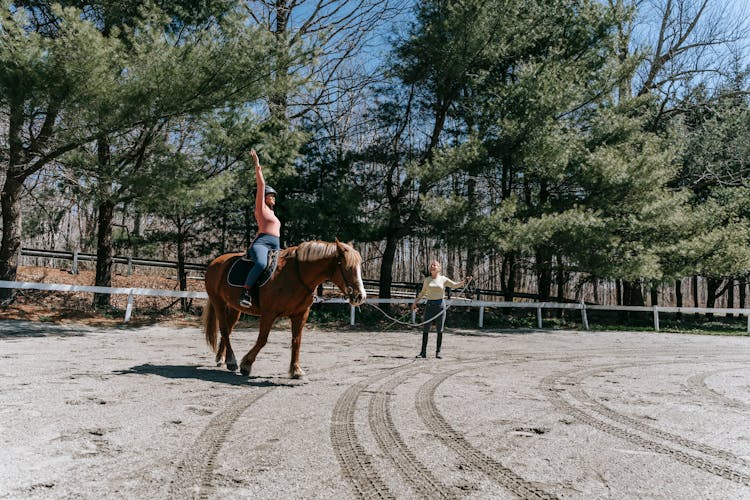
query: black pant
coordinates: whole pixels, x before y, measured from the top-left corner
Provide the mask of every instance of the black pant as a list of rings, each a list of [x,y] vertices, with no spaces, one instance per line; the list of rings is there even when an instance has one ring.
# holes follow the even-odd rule
[[[437,335],[436,352],[440,352],[441,348],[443,331],[445,320],[444,301],[442,300],[429,300],[428,299],[423,318],[423,322],[433,317],[438,316],[435,319],[423,325],[422,344],[420,354],[422,355],[426,355],[426,351],[428,339],[428,335],[432,321],[434,321],[436,325]]]

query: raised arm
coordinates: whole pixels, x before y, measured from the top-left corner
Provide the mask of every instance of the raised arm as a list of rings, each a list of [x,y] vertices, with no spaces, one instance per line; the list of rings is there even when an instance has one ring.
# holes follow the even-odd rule
[[[448,279],[446,279],[445,286],[452,289],[467,285],[472,279],[472,276],[467,276],[460,281],[458,282]]]
[[[251,149],[250,154],[254,162],[256,182],[256,208],[264,206],[265,190],[265,182],[264,178],[257,153],[254,149]]]

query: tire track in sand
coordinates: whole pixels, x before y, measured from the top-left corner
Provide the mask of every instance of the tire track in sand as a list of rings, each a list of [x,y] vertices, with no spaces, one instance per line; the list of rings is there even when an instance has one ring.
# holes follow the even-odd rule
[[[378,473],[371,457],[365,450],[356,434],[355,421],[356,404],[360,396],[367,387],[413,366],[413,360],[407,363],[388,369],[384,372],[363,380],[349,387],[337,401],[332,413],[331,424],[331,440],[334,452],[338,460],[344,475],[351,485],[357,498],[373,498],[394,499],[395,497]]]
[[[230,407],[224,410],[212,418],[187,451],[184,458],[178,463],[176,472],[170,485],[168,498],[210,498],[216,458],[234,422],[252,405],[276,387],[266,387],[246,398],[240,398],[232,403]]]
[[[580,406],[573,404],[562,395],[566,394],[576,400],[576,395],[580,396],[582,391],[572,390],[586,375],[575,374],[581,369],[573,369],[549,375],[543,379],[539,386],[553,406],[558,410],[571,416],[581,422],[601,431],[657,453],[668,456],[680,462],[708,473],[745,486],[750,486],[750,476],[729,466],[718,464],[709,459],[686,452],[669,445],[679,445],[718,458],[716,450],[683,438],[673,439],[673,435],[649,427],[632,418],[619,414],[602,405],[598,406],[602,413],[597,410],[597,405],[590,409],[581,401],[577,401]],[[648,363],[628,363],[615,366],[619,368],[648,366]],[[665,444],[644,436],[644,434],[659,438],[670,444]],[[732,455],[722,451],[721,456]],[[685,363],[684,360],[672,363]],[[608,418],[609,422],[601,417]],[[619,425],[610,422],[616,421]]]
[[[450,377],[472,367],[466,367],[437,375],[421,386],[417,393],[415,403],[419,415],[425,423],[440,440],[471,467],[484,473],[488,478],[522,498],[535,499],[556,499],[556,496],[537,487],[480,450],[471,445],[463,435],[451,427],[439,411],[435,402],[435,393],[438,386]]]
[[[376,440],[384,452],[419,497],[430,499],[434,498],[447,499],[458,498],[449,487],[437,480],[427,467],[421,462],[407,446],[399,433],[393,420],[390,409],[391,397],[396,387],[402,384],[409,378],[424,370],[421,368],[393,378],[378,389],[370,401],[368,412],[370,425]]]

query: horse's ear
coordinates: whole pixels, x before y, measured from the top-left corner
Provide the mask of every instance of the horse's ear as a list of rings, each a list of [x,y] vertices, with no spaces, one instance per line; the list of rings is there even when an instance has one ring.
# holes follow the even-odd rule
[[[335,241],[338,251],[343,254],[344,253],[348,251],[347,247],[338,240],[338,238],[335,238]]]

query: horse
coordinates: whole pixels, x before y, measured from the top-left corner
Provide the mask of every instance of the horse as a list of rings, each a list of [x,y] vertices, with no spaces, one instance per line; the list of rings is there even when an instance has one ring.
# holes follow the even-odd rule
[[[314,298],[314,290],[325,281],[332,281],[346,297],[351,305],[358,306],[365,301],[366,295],[361,276],[361,255],[352,245],[340,242],[336,238],[336,242],[308,241],[279,251],[276,269],[266,283],[258,289],[258,298],[249,309],[238,305],[242,288],[229,285],[227,277],[231,265],[242,253],[230,253],[219,256],[210,263],[205,274],[205,288],[208,295],[208,302],[203,312],[203,327],[206,341],[216,355],[216,365],[220,366],[225,363],[228,370],[237,371],[237,362],[229,338],[232,331],[242,313],[259,316],[259,333],[255,344],[239,363],[240,372],[247,377],[258,354],[265,344],[273,323],[280,317],[290,317],[292,336],[289,376],[294,379],[302,378],[304,373],[299,364],[299,355],[303,328],[308,318]],[[221,340],[217,349],[217,327],[221,334]]]

